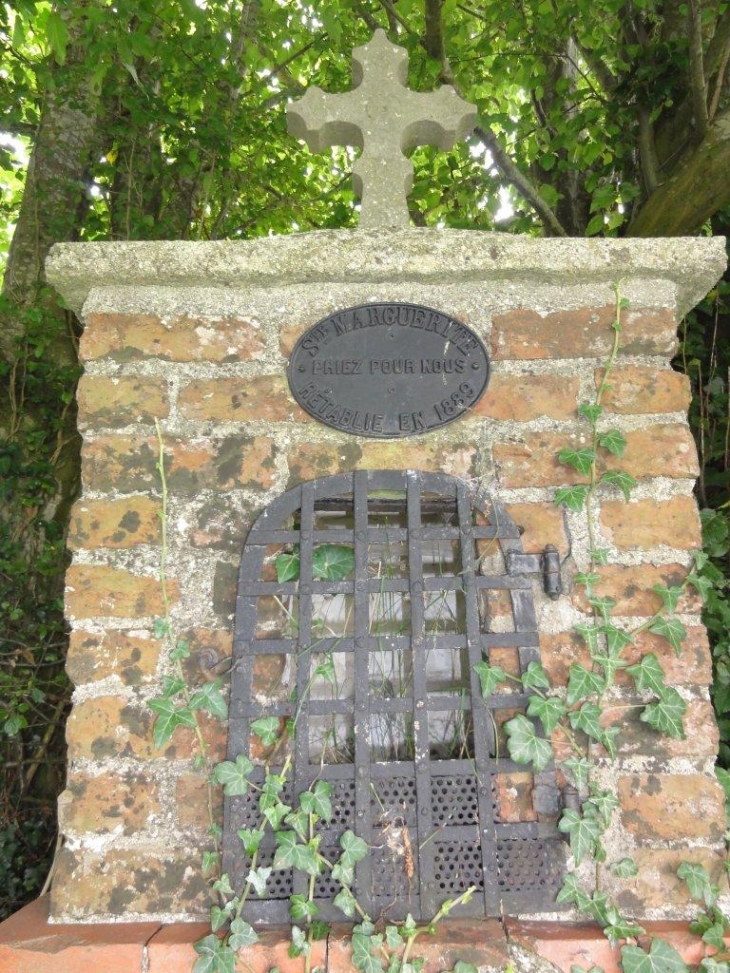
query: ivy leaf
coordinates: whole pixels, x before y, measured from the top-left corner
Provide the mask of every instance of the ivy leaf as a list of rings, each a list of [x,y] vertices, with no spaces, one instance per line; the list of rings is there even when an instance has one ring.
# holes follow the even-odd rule
[[[385,930],[385,940],[388,947],[392,950],[396,950],[403,946],[403,940],[400,934],[398,927],[393,925],[388,925]]]
[[[673,687],[665,687],[658,702],[647,705],[640,714],[640,719],[656,730],[673,738],[684,739],[683,717],[687,708],[686,704],[678,692]]]
[[[333,900],[333,904],[345,914],[349,918],[355,918],[357,904],[354,896],[348,887],[343,887]]]
[[[346,867],[354,866],[358,862],[367,856],[369,848],[366,842],[362,839],[356,836],[352,831],[348,830],[343,833],[339,840],[340,846],[343,850],[339,863]]]
[[[332,867],[332,878],[336,881],[340,882],[343,886],[352,886],[354,882],[354,865],[346,865],[341,862],[343,861],[339,861]]]
[[[596,403],[584,403],[578,406],[578,413],[588,419],[594,425],[599,417],[604,413],[604,408]]]
[[[573,757],[563,762],[563,767],[569,771],[573,778],[573,783],[579,791],[585,789],[588,785],[592,764],[586,757]]]
[[[584,573],[586,572],[578,572],[574,577],[574,583],[582,585],[586,587],[590,587],[596,584],[600,581],[600,575],[594,572]]]
[[[615,794],[606,790],[598,790],[594,789],[589,800],[586,801],[583,807],[584,816],[595,817],[598,821],[604,831],[610,824],[613,813],[619,806],[619,801]]]
[[[292,810],[290,806],[277,801],[264,807],[262,798],[260,805],[263,815],[269,823],[273,831],[279,832],[282,824]]]
[[[252,945],[258,942],[259,938],[252,926],[241,918],[237,916],[232,922],[230,927],[229,944],[234,951],[238,951],[242,948]]]
[[[211,928],[213,932],[217,932],[225,925],[229,918],[230,910],[221,908],[215,905],[213,905],[210,910],[210,916]]]
[[[709,945],[713,946],[719,950],[724,950],[725,946],[724,940],[726,928],[725,922],[721,920],[717,920],[702,934],[702,940]]]
[[[554,697],[549,697],[531,696],[528,702],[527,711],[529,716],[540,719],[546,735],[550,736],[560,720],[567,712],[565,704],[561,699]]]
[[[249,776],[255,766],[245,755],[241,754],[236,757],[236,761],[225,761],[217,765],[213,771],[213,779],[224,787],[224,795],[233,796],[246,794],[250,785]]]
[[[579,512],[584,508],[589,490],[588,486],[584,485],[580,485],[567,488],[558,488],[555,493],[554,504],[557,506],[563,504],[572,511]]]
[[[251,731],[260,739],[264,746],[268,747],[276,743],[278,739],[281,725],[278,717],[262,717],[251,723]]]
[[[459,960],[454,964],[453,973],[478,973],[478,968],[473,964],[460,960]]]
[[[639,947],[630,945],[621,948],[621,965],[624,973],[686,973],[687,967],[678,952],[668,943],[660,938],[654,938],[648,953]]]
[[[301,955],[308,956],[311,950],[311,947],[303,930],[298,926],[294,925],[291,929],[292,939],[288,950],[290,958],[295,958]]]
[[[319,875],[321,871],[321,864],[318,853],[318,838],[304,844],[299,842],[297,835],[290,831],[283,831],[276,834],[277,848],[274,859],[274,867],[278,869],[286,869],[292,867],[313,876]]]
[[[290,899],[290,915],[293,920],[309,919],[315,917],[319,912],[319,907],[304,894],[293,894]]]
[[[255,870],[250,870],[247,876],[247,880],[253,887],[257,895],[262,896],[265,891],[268,879],[272,871],[272,867],[261,867]]]
[[[314,670],[314,675],[324,679],[331,685],[336,685],[336,672],[333,658],[331,653],[326,653],[322,655],[322,661],[318,663]]]
[[[277,576],[277,582],[282,583],[298,580],[300,573],[300,552],[298,546],[290,553],[283,553],[277,556],[274,562]]]
[[[606,637],[607,645],[609,653],[613,656],[618,656],[626,646],[634,644],[634,640],[632,636],[612,624],[601,626],[601,631]]]
[[[604,548],[598,548],[589,552],[589,555],[592,562],[597,565],[604,565],[608,564],[609,555],[610,553],[608,549]]]
[[[575,811],[571,809],[565,809],[558,823],[558,827],[561,832],[566,833],[570,836],[570,847],[575,859],[576,865],[580,865],[587,855],[593,855],[599,843],[601,832],[598,822],[592,817],[582,817]]]
[[[588,597],[589,604],[601,615],[604,624],[610,624],[610,614],[616,604],[615,600],[607,597]]]
[[[664,610],[671,613],[676,611],[679,600],[684,590],[682,586],[668,586],[661,584],[657,584],[652,586],[651,590],[660,596],[662,600]]]
[[[621,939],[635,938],[644,934],[646,930],[641,926],[620,916],[617,909],[612,910],[612,921],[602,930],[610,943],[614,948]]]
[[[221,691],[222,684],[222,680],[216,678],[214,681],[207,683],[193,693],[190,699],[190,708],[193,710],[202,710],[211,714],[219,719],[226,719],[228,715],[228,705]]]
[[[182,661],[190,657],[190,652],[189,643],[184,640],[178,640],[175,647],[170,654],[170,658],[174,661]]]
[[[715,904],[720,890],[711,884],[709,872],[699,863],[682,862],[677,870],[677,876],[686,883],[691,896],[695,899],[704,902],[706,906],[711,907]]]
[[[315,784],[313,789],[308,791],[303,792],[300,796],[300,808],[308,814],[317,815],[320,819],[326,822],[331,820],[333,812],[330,798],[332,790],[332,785],[322,780],[318,780]]]
[[[620,457],[624,452],[626,444],[626,440],[623,434],[619,430],[613,429],[603,433],[599,434],[597,438],[598,445],[612,454]]]
[[[587,701],[582,704],[579,710],[569,713],[569,719],[573,728],[584,732],[593,739],[599,742],[603,742],[604,734],[600,724],[601,710],[598,705],[591,701]]]
[[[501,666],[495,665],[490,665],[486,662],[482,661],[475,664],[473,668],[480,680],[482,698],[486,699],[493,694],[498,684],[506,681],[507,675],[505,671]]]
[[[575,486],[573,487],[561,487],[555,491],[555,506],[559,507],[562,502],[569,510],[574,510],[577,514],[585,507],[586,499],[588,495],[588,486]]]
[[[677,619],[668,619],[661,616],[648,628],[651,632],[662,636],[668,640],[674,649],[677,656],[681,653],[682,643],[687,636],[687,632],[683,624]]]
[[[551,684],[547,674],[540,663],[536,661],[533,661],[528,664],[527,670],[521,675],[522,683],[525,690],[534,689],[551,689]]]
[[[634,860],[628,857],[626,857],[614,863],[611,867],[611,871],[618,877],[624,879],[634,877],[638,874],[638,868]]]
[[[234,973],[236,959],[234,949],[231,944],[226,944],[214,934],[210,934],[194,944],[194,950],[200,955],[193,966],[193,973]]]
[[[587,669],[579,663],[573,663],[569,668],[569,680],[567,690],[567,699],[568,705],[572,705],[582,699],[601,694],[605,688],[605,680],[602,674]]]
[[[627,472],[620,470],[608,470],[602,474],[599,482],[611,484],[619,488],[623,494],[626,501],[630,499],[631,490],[636,487],[637,483],[636,479]]]
[[[372,954],[372,950],[378,938],[358,931],[353,931],[352,940],[352,946],[353,950],[352,961],[356,968],[364,973],[382,973],[383,967],[383,962]]]
[[[711,957],[706,957],[699,963],[699,969],[704,973],[730,973],[730,965],[728,962],[718,961]]]
[[[576,632],[583,638],[591,653],[598,651],[598,636],[601,631],[601,626],[591,626],[582,624],[578,624],[573,627]]]
[[[202,866],[203,874],[208,874],[217,868],[220,856],[217,852],[208,850],[203,852],[202,859]]]
[[[251,857],[256,853],[260,845],[264,835],[263,829],[238,829],[237,834],[243,845],[246,854]]]
[[[187,680],[177,677],[167,675],[163,677],[161,687],[163,696],[167,699],[171,699],[183,691],[187,686]]]
[[[584,912],[588,910],[592,899],[578,886],[575,874],[571,873],[567,873],[562,886],[556,898],[556,902],[560,904],[574,904],[579,910]]]
[[[318,580],[340,581],[353,571],[355,566],[355,556],[353,548],[342,545],[324,544],[315,548],[312,555],[312,561],[313,577]]]
[[[570,466],[577,470],[581,475],[589,475],[592,465],[596,458],[596,454],[594,450],[587,447],[576,450],[570,449],[564,449],[559,452],[558,459],[561,464]]]
[[[525,764],[532,763],[534,768],[538,772],[546,767],[554,757],[551,745],[546,739],[538,737],[534,723],[525,716],[520,714],[504,724],[504,729],[507,736],[507,747],[511,758],[517,762]]]
[[[638,664],[627,667],[626,671],[632,678],[638,691],[650,691],[660,696],[664,693],[665,687],[664,681],[665,673],[655,653],[647,653]]]
[[[191,710],[184,706],[176,706],[171,700],[164,698],[155,698],[148,703],[149,708],[157,714],[153,729],[153,737],[155,746],[159,749],[165,746],[178,726],[193,728],[196,726],[196,719]]]

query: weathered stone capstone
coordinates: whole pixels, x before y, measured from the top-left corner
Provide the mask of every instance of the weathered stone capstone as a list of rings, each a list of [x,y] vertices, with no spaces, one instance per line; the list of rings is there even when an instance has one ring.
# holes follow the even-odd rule
[[[360,227],[392,227],[410,225],[406,197],[412,187],[413,165],[402,153],[421,144],[431,144],[446,150],[471,132],[477,120],[476,108],[461,99],[450,84],[430,93],[412,92],[406,88],[408,54],[404,49],[391,44],[383,30],[377,30],[369,44],[353,49],[353,78],[356,88],[344,94],[327,94],[315,86],[287,109],[289,132],[304,140],[312,151],[319,152],[332,145],[349,145],[363,148],[362,154],[353,167],[353,186],[362,203]]]

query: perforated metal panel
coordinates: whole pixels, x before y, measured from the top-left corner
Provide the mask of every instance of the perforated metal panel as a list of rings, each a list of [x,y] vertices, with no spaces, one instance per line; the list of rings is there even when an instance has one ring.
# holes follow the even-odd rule
[[[472,492],[469,484],[448,476],[409,471],[361,472],[310,481],[281,496],[264,511],[249,533],[241,564],[232,673],[228,759],[243,753],[279,766],[290,756],[292,768],[283,796],[287,804],[319,778],[332,783],[334,819],[320,827],[322,853],[333,862],[339,856],[338,839],[348,827],[368,843],[372,853],[357,865],[355,892],[371,916],[430,918],[443,902],[474,886],[479,892],[460,914],[482,915],[552,910],[563,876],[565,848],[557,833],[558,795],[552,766],[537,775],[508,759],[502,724],[527,708],[528,697],[513,680],[483,701],[475,665],[484,659],[517,677],[539,654],[531,581],[508,570],[522,552],[519,530],[499,503]],[[258,793],[225,799],[224,867],[239,890],[250,867],[236,830],[259,825]],[[275,870],[263,896],[249,898],[246,914],[251,921],[282,922],[288,920],[288,896],[307,892],[307,877]],[[273,757],[250,734],[251,721],[271,714],[296,723],[296,732],[282,741]],[[328,581],[320,568],[327,545],[350,549],[355,568],[343,578]],[[342,918],[330,901],[340,889],[327,872],[316,881],[315,896],[322,918]],[[299,578],[278,582],[276,567],[282,555],[300,552]],[[269,830],[256,864],[271,865],[276,841]]]

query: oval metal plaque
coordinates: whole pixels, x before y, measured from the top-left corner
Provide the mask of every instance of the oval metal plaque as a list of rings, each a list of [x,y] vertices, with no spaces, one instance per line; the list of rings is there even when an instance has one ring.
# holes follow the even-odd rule
[[[377,438],[400,438],[424,433],[458,419],[481,398],[489,379],[489,360],[482,342],[471,329],[443,312],[410,303],[371,303],[336,312],[309,328],[294,347],[287,371],[292,394],[305,411],[327,425],[352,434]]]

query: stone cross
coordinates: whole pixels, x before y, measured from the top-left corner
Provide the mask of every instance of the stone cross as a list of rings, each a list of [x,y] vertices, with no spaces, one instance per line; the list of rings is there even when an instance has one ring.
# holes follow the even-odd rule
[[[313,85],[301,99],[287,107],[288,127],[291,134],[305,141],[312,152],[320,152],[331,145],[349,145],[363,148],[353,168],[353,187],[361,202],[360,226],[365,228],[409,226],[409,218],[406,198],[413,184],[413,165],[402,153],[420,144],[431,144],[446,150],[471,132],[477,120],[477,109],[459,97],[452,86],[443,86],[435,92],[417,93],[406,88],[408,61],[407,51],[390,43],[384,31],[378,29],[369,43],[353,50],[353,90],[342,94],[328,94]]]

